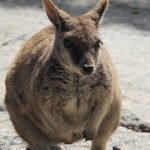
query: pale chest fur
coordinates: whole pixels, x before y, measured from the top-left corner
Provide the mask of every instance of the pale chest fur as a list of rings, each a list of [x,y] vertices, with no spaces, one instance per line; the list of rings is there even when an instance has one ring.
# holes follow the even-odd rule
[[[78,86],[74,87],[72,91],[68,91],[68,95],[70,95],[70,97],[66,97],[66,103],[64,103],[64,107],[62,107],[62,110],[65,116],[67,116],[68,119],[75,121],[80,121],[85,119],[88,114],[89,116],[89,114],[91,110],[91,106],[90,108],[89,102],[91,99],[92,95],[94,92],[93,88],[92,90],[90,86],[91,85],[88,85],[82,86],[82,81],[81,82]]]
[[[56,80],[51,80],[49,87],[45,88],[45,90],[43,93],[43,98],[47,105],[45,106],[49,109],[54,108],[58,109],[67,120],[74,121],[79,121],[84,120],[87,115],[89,114],[91,109],[89,105],[89,102],[91,98],[93,93],[94,93],[94,89],[92,87],[92,83],[87,83],[92,81],[90,78],[85,80],[79,80],[76,78],[72,78],[72,79],[65,82],[65,84],[63,80],[62,81],[55,79]]]

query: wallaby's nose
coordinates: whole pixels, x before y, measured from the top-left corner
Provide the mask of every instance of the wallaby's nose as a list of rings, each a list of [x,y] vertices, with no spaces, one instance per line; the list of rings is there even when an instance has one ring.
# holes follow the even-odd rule
[[[83,71],[87,74],[91,74],[93,72],[94,68],[94,67],[95,66],[91,65],[84,64],[83,67]]]

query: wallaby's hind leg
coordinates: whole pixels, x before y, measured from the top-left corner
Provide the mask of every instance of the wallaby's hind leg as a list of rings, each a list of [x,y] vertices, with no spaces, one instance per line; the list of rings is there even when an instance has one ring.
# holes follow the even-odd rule
[[[100,126],[98,131],[97,135],[92,142],[91,150],[106,150],[106,148],[107,142],[109,138],[116,128],[117,128],[120,116],[120,102],[116,102],[116,103],[112,105],[109,112]]]
[[[26,141],[27,141],[30,146],[30,149],[28,147],[28,150],[46,150],[50,150],[48,143],[48,141],[44,134],[40,131],[41,130],[37,128],[26,116],[22,115],[18,114],[20,115],[15,116],[17,117],[17,121],[16,119],[14,120],[12,119],[13,122],[16,129],[16,130],[21,137]]]
[[[16,129],[16,130],[22,138],[26,141],[27,141],[30,146],[30,149],[33,150],[50,150],[47,138],[45,136],[40,130],[40,129],[37,128],[26,116],[22,115],[17,115],[17,120],[12,120]]]
[[[14,113],[12,113],[14,114],[10,116],[12,116],[11,119],[17,132],[20,136],[24,140],[28,143],[32,150],[50,150],[47,137],[43,134],[39,128],[33,124],[31,120],[25,115],[17,113],[18,114]]]

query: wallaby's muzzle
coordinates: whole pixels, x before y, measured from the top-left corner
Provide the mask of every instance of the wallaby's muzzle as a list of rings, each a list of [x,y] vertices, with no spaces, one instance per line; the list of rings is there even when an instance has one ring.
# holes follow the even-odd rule
[[[84,64],[82,68],[85,74],[89,74],[88,75],[93,73],[94,69],[94,67],[95,66],[91,65]]]

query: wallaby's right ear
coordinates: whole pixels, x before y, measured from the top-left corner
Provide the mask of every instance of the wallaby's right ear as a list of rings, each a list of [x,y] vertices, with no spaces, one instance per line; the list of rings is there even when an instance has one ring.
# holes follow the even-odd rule
[[[60,15],[59,10],[51,0],[43,0],[44,5],[47,15],[50,20],[54,25],[56,28],[60,28],[59,27],[61,23],[61,19]]]

